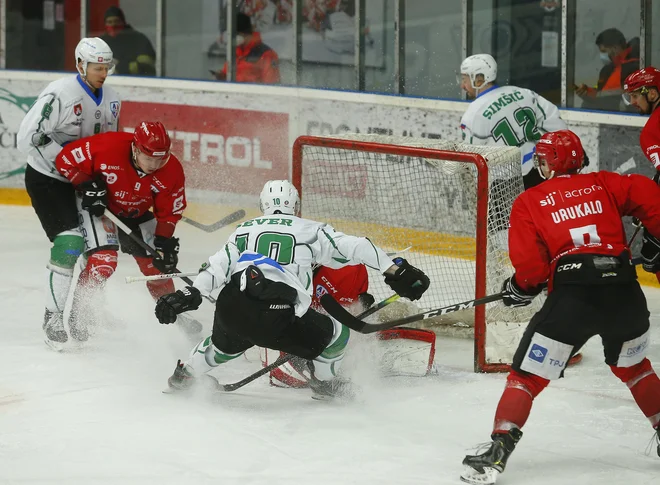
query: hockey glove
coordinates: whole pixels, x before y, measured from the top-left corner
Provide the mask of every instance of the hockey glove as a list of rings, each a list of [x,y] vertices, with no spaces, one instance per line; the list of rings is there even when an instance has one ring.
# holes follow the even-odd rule
[[[515,274],[504,281],[501,290],[504,295],[502,300],[504,305],[508,307],[523,307],[529,305],[536,296],[540,293],[541,289],[536,290],[536,289],[528,291],[521,289],[515,281]]]
[[[98,178],[80,183],[77,188],[81,192],[82,196],[81,207],[89,212],[91,216],[101,217],[104,213],[107,206],[107,187],[104,178]]]
[[[430,281],[423,271],[411,265],[404,258],[397,258],[393,260],[397,268],[394,274],[385,273],[385,283],[400,296],[412,300],[410,301],[418,300],[429,287]]]
[[[641,251],[642,265],[644,270],[651,273],[655,273],[660,271],[660,240],[649,233],[647,229],[644,227]]]
[[[176,267],[178,263],[179,239],[174,237],[167,238],[163,236],[157,235],[154,239],[154,244],[158,257],[153,257],[153,263],[154,267],[163,273],[170,273],[176,270]]]
[[[365,310],[370,308],[375,302],[375,300],[374,296],[367,292],[365,292],[358,295],[358,301],[362,306]]]
[[[175,322],[178,314],[188,311],[197,309],[201,305],[202,299],[201,295],[198,289],[194,287],[188,286],[182,290],[178,290],[173,293],[167,294],[159,298],[156,304],[155,311],[155,315],[161,324],[170,324]]]

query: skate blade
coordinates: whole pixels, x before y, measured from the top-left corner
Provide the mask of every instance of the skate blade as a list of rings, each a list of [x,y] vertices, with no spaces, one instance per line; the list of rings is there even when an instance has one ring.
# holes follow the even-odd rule
[[[66,350],[67,346],[66,342],[61,342],[53,341],[46,337],[45,336],[44,341],[48,347],[57,352],[62,352]]]
[[[484,473],[481,473],[468,465],[464,465],[464,470],[460,477],[461,481],[473,485],[495,485],[499,472],[491,467],[484,467]]]

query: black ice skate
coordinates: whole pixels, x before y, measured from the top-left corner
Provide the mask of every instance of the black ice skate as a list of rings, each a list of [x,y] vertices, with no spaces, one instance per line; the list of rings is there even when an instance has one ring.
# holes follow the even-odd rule
[[[195,376],[193,375],[185,369],[185,364],[180,360],[178,360],[177,365],[174,372],[172,376],[168,378],[168,385],[170,391],[187,391],[194,385],[195,381]]]
[[[522,435],[522,431],[517,428],[513,428],[507,433],[498,433],[491,436],[492,442],[487,451],[478,455],[468,455],[463,459],[464,470],[460,477],[462,481],[475,485],[491,485],[496,483],[498,475],[504,471],[508,459]]]
[[[45,341],[50,347],[56,350],[62,350],[63,346],[69,339],[64,327],[63,316],[63,312],[52,312],[46,309],[44,317],[44,322],[42,327],[45,333],[46,338]]]
[[[310,371],[311,377],[309,380],[309,385],[312,391],[312,398],[316,400],[326,400],[340,398],[338,399],[349,400],[354,398],[356,393],[355,388],[352,382],[342,377],[336,377],[333,379],[325,381],[317,379],[314,374],[314,366],[313,361],[307,361],[307,364]]]

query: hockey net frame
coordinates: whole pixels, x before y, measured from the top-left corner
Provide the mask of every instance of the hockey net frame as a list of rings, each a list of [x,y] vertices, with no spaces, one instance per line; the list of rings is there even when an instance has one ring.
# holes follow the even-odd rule
[[[458,151],[461,148],[470,147],[477,151],[496,152],[507,152],[509,157],[513,157],[512,150],[519,158],[519,150],[509,147],[473,147],[458,143],[421,139],[408,138],[402,139],[380,135],[342,135],[333,137],[301,136],[294,142],[293,151],[292,182],[300,192],[302,215],[305,216],[305,202],[306,194],[303,182],[304,159],[306,147],[314,147],[322,149],[334,149],[385,155],[390,155],[443,162],[453,162],[466,163],[474,166],[476,173],[476,187],[474,187],[476,199],[476,221],[488,221],[489,203],[489,166],[487,157],[479,153]],[[507,372],[510,368],[510,363],[488,362],[486,355],[486,306],[477,306],[474,310],[474,372]],[[487,296],[488,287],[487,280],[487,264],[488,230],[487,223],[476,223],[475,231],[475,248],[474,299]],[[433,148],[433,144],[457,147],[456,151]],[[522,175],[520,174],[519,186],[522,193]],[[323,221],[323,218],[313,214],[314,219]],[[406,145],[396,144],[398,140]],[[530,313],[524,319],[528,322]],[[496,293],[490,284],[492,293]]]

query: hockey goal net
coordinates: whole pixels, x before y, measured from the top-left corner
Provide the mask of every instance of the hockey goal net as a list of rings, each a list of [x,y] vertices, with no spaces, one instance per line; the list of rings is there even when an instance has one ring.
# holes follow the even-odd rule
[[[515,148],[474,146],[455,142],[417,138],[357,134],[332,137],[302,136],[295,141],[293,157],[293,181],[300,191],[302,216],[332,224],[337,230],[354,235],[366,236],[389,252],[412,246],[403,256],[427,273],[432,285],[422,298],[412,304],[401,304],[388,314],[388,307],[375,315],[389,319],[458,303],[500,292],[502,281],[514,272],[508,257],[507,238],[508,220],[513,202],[523,189],[519,150]],[[541,303],[538,297],[534,304],[521,309],[510,309],[498,302],[424,321],[440,334],[475,337],[474,371],[491,372],[507,370],[524,327]],[[370,291],[378,301],[390,296],[393,291],[383,283],[382,276],[370,272]]]

